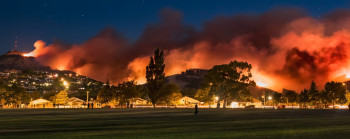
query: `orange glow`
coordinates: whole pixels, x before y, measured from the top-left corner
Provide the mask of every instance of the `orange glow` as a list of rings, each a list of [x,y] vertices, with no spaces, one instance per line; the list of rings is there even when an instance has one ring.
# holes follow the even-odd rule
[[[42,51],[45,45],[45,42],[44,42],[40,40],[36,41],[34,44],[35,50],[29,53],[23,54],[23,56],[30,57],[37,57]]]
[[[328,20],[320,20],[307,16],[299,17],[284,23],[283,28],[279,30],[272,26],[274,34],[270,32],[269,28],[275,21],[264,20],[264,16],[259,17],[253,25],[247,25],[255,28],[242,29],[244,33],[235,35],[230,35],[229,29],[225,28],[226,24],[230,29],[231,22],[219,21],[208,21],[212,24],[209,24],[195,36],[187,34],[182,36],[189,36],[196,39],[183,40],[169,39],[166,34],[172,34],[170,30],[156,28],[157,24],[154,27],[160,32],[156,33],[152,32],[153,26],[147,31],[153,34],[145,34],[146,38],[142,38],[131,44],[123,38],[121,39],[109,31],[98,35],[81,44],[76,44],[67,46],[62,44],[55,44],[47,45],[42,41],[38,41],[34,44],[35,50],[23,55],[37,57],[42,64],[49,66],[53,69],[74,71],[82,75],[90,77],[100,81],[106,81],[107,78],[115,83],[119,83],[128,80],[134,80],[141,84],[146,83],[145,74],[145,69],[149,61],[155,47],[160,47],[164,50],[165,60],[165,72],[166,76],[179,74],[187,69],[195,68],[210,69],[215,65],[226,64],[233,60],[246,61],[252,65],[252,69],[253,79],[258,86],[269,88],[280,92],[283,88],[292,89],[298,92],[302,89],[309,87],[313,79],[320,87],[326,82],[342,76],[341,81],[350,77],[350,45],[350,29],[348,17],[335,23],[324,23]],[[221,22],[225,22],[224,26],[221,30]],[[182,25],[178,25],[180,32],[188,32],[180,30]],[[266,37],[259,37],[262,33]],[[258,27],[267,27],[262,30]],[[223,36],[214,36],[216,33]],[[260,20],[265,21],[260,25]],[[228,33],[219,32],[222,31],[228,31]],[[162,34],[163,30],[168,33]],[[238,28],[234,26],[232,30]],[[228,21],[232,21],[230,17]]]

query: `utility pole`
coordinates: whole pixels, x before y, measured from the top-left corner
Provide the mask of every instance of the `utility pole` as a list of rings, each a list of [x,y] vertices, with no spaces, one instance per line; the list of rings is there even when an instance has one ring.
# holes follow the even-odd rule
[[[14,43],[14,51],[16,51],[18,46],[18,38],[17,35]]]
[[[347,86],[347,82],[349,81],[345,81],[344,85],[345,83],[346,93],[348,92]]]
[[[266,92],[264,90],[264,97],[263,95],[264,101],[263,106],[265,109],[266,99]]]
[[[87,107],[89,110],[89,91],[87,91],[87,96],[86,101]]]

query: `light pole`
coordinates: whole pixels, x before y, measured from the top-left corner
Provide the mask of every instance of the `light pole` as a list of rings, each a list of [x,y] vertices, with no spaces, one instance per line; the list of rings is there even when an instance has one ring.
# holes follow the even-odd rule
[[[216,95],[215,99],[217,103],[219,98],[217,96]],[[217,105],[217,108],[219,108],[219,105]],[[215,105],[215,100],[214,102],[214,107]]]
[[[211,104],[210,103],[212,102],[209,102],[208,106],[209,104],[209,108],[211,108]],[[210,91],[211,89],[212,83],[209,83],[210,87]],[[215,104],[215,99],[214,101],[214,106]]]
[[[347,87],[347,82],[346,80],[343,84],[343,87],[344,85],[346,90],[344,91],[347,93],[348,92]]]
[[[86,101],[87,107],[89,110],[89,91],[87,91],[87,96]]]
[[[264,90],[264,95],[262,97],[264,101],[263,104],[263,108],[265,108],[265,102],[266,104],[265,100],[266,102],[266,96],[265,98],[266,94]]]

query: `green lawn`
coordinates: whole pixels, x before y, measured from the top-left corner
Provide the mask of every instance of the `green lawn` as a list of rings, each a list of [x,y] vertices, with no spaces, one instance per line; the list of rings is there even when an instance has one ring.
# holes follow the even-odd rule
[[[193,114],[194,109],[96,109],[92,110],[80,109],[0,109],[0,138],[100,138],[300,138],[350,138],[350,112],[346,110],[275,110],[253,109],[200,109],[200,115],[196,118]]]

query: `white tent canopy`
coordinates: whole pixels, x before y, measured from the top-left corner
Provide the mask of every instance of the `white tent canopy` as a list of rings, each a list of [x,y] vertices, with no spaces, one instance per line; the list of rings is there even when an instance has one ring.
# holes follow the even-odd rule
[[[51,103],[51,101],[44,99],[40,99],[42,98],[38,99],[37,99],[30,102],[30,104],[42,104]]]

